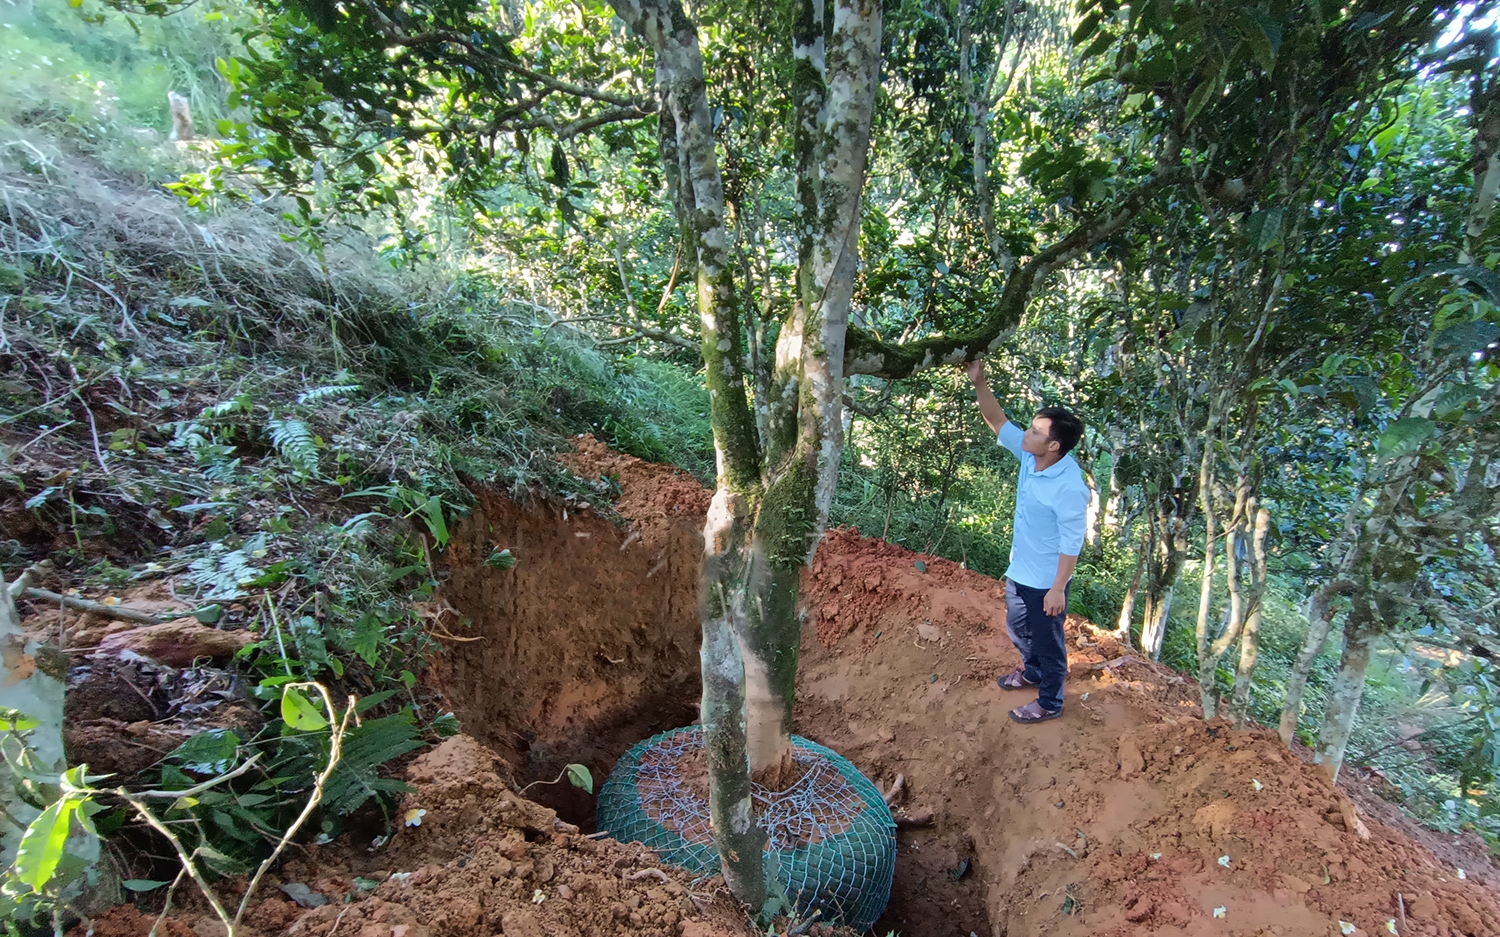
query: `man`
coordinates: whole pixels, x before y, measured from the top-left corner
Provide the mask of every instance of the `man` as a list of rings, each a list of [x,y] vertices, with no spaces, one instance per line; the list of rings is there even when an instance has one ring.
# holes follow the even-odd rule
[[[1090,493],[1077,462],[1068,454],[1082,437],[1083,423],[1063,407],[1047,407],[1038,412],[1025,432],[1008,419],[985,380],[983,362],[971,361],[962,366],[975,387],[979,409],[987,425],[997,433],[997,441],[1020,459],[1010,563],[1006,573],[1007,629],[1022,658],[1022,666],[996,680],[1002,689],[1019,690],[1038,687],[1038,700],[1010,711],[1011,719],[1026,725],[1061,717],[1067,657],[1064,629],[1069,583],[1083,545]]]

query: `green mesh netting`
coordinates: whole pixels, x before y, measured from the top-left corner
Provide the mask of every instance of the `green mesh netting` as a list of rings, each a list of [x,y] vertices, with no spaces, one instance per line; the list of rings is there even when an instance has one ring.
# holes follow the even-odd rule
[[[862,933],[870,928],[887,906],[894,873],[896,845],[894,820],[878,789],[844,757],[809,740],[793,735],[793,757],[803,768],[801,778],[788,790],[774,793],[756,785],[752,793],[756,817],[769,834],[764,866],[768,880],[780,881],[793,908],[804,919],[818,911],[819,920],[849,926]],[[597,803],[598,829],[623,842],[640,842],[656,851],[662,861],[701,875],[719,872],[719,858],[711,834],[704,765],[705,753],[701,726],[694,725],[661,733],[635,745],[617,763],[599,793]]]

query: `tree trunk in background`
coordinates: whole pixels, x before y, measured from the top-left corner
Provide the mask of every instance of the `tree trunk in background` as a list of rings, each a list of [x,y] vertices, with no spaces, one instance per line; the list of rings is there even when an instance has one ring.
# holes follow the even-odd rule
[[[1215,676],[1217,657],[1210,657],[1210,645],[1214,638],[1208,632],[1212,606],[1213,581],[1216,568],[1217,513],[1213,501],[1212,466],[1212,444],[1206,445],[1200,463],[1200,496],[1205,525],[1205,535],[1199,605],[1195,633],[1199,672],[1198,676],[1204,720],[1214,718],[1216,706]],[[1235,560],[1232,540],[1228,545],[1226,561],[1232,579]]]
[[[1368,670],[1379,634],[1373,627],[1378,620],[1378,614],[1368,604],[1356,602],[1345,625],[1340,668],[1332,686],[1313,760],[1324,767],[1333,781],[1337,778],[1360,704]]]
[[[1147,558],[1150,547],[1149,536],[1143,535],[1139,547],[1134,571],[1124,596],[1114,635],[1125,649],[1131,648],[1131,627],[1134,609],[1141,580],[1146,567]]]
[[[1285,746],[1291,746],[1300,717],[1302,696],[1314,662],[1322,652],[1331,629],[1334,612],[1332,600],[1343,591],[1344,583],[1328,583],[1316,590],[1308,601],[1308,631],[1297,659],[1290,672],[1279,727],[1279,733]]]
[[[1153,660],[1159,658],[1164,641],[1176,582],[1180,574],[1188,547],[1186,511],[1179,498],[1164,497],[1156,505],[1158,513],[1151,518],[1152,552],[1148,562],[1146,602],[1143,619],[1141,647]],[[1182,497],[1191,498],[1192,494],[1188,493]]]
[[[1174,585],[1166,585],[1161,592],[1154,594],[1149,588],[1143,616],[1141,639],[1141,648],[1153,660],[1159,659],[1163,645],[1173,597]]]
[[[1091,553],[1096,559],[1102,555],[1102,542],[1100,536],[1101,506],[1101,498],[1095,475],[1092,471],[1083,472],[1085,481],[1090,492],[1090,498],[1086,515],[1086,541]]]
[[[1102,522],[1104,533],[1108,536],[1118,536],[1123,533],[1124,493],[1119,470],[1120,461],[1124,453],[1124,440],[1120,433],[1111,431],[1111,460],[1108,481],[1108,488]]]
[[[1268,564],[1266,546],[1270,523],[1270,512],[1263,508],[1256,513],[1252,547],[1251,567],[1252,585],[1248,603],[1248,612],[1240,638],[1240,652],[1230,704],[1230,719],[1235,728],[1244,729],[1248,722],[1253,674],[1258,662],[1259,634],[1265,593],[1268,583]]]
[[[969,115],[974,196],[978,206],[987,249],[993,262],[1002,273],[1008,275],[1015,262],[1000,235],[995,218],[994,197],[988,176],[989,143],[988,124],[992,109],[1008,89],[1009,81],[996,94],[995,84],[1002,69],[1005,54],[1015,35],[1015,15],[1019,3],[1013,0],[1007,5],[1005,25],[999,46],[989,60],[985,69],[976,74],[974,68],[977,59],[970,22],[974,0],[958,0],[957,13],[960,81]]]

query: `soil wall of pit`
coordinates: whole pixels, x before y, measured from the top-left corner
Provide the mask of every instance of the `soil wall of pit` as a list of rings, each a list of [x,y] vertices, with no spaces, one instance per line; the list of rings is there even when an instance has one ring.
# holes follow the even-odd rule
[[[477,510],[457,525],[447,555],[447,580],[438,605],[452,609],[440,618],[449,633],[468,640],[444,640],[446,651],[436,668],[436,683],[459,715],[464,731],[508,758],[524,781],[553,779],[569,761],[587,764],[599,782],[630,742],[695,720],[699,691],[698,571],[701,557],[701,523],[708,495],[693,477],[682,475],[680,503],[658,512],[652,524],[627,526],[579,503],[539,500],[523,505],[499,493],[479,491]],[[564,784],[531,789],[533,795],[572,821],[592,828],[592,799]],[[511,570],[496,570],[484,562],[494,549],[509,549],[519,560]],[[573,469],[589,480],[620,474],[609,465],[578,463]]]

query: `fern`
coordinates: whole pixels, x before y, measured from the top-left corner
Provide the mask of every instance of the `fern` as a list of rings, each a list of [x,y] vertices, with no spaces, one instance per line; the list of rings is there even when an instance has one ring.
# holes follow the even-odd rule
[[[229,400],[204,408],[200,414],[200,419],[209,419],[227,416],[239,413],[249,412],[253,410],[253,402],[248,394],[239,394]]]
[[[379,719],[367,720],[349,732],[344,738],[341,759],[325,790],[324,805],[340,815],[348,815],[362,805],[372,796],[407,792],[411,789],[401,781],[379,777],[376,770],[381,764],[421,747],[423,743],[410,710],[403,710],[397,714]]]
[[[264,537],[257,535],[246,542],[240,549],[228,551],[219,543],[210,545],[210,553],[192,561],[189,567],[188,578],[194,583],[207,589],[202,598],[218,600],[235,599],[244,594],[241,587],[257,579],[261,574],[261,570],[250,564],[250,557],[253,552],[264,548]]]
[[[361,384],[335,384],[312,388],[301,393],[296,400],[300,404],[317,403],[335,397],[344,396],[361,390]]]
[[[318,476],[318,443],[311,429],[305,422],[295,419],[280,419],[272,417],[268,422],[273,444],[278,452],[294,470],[303,475],[313,477]]]

